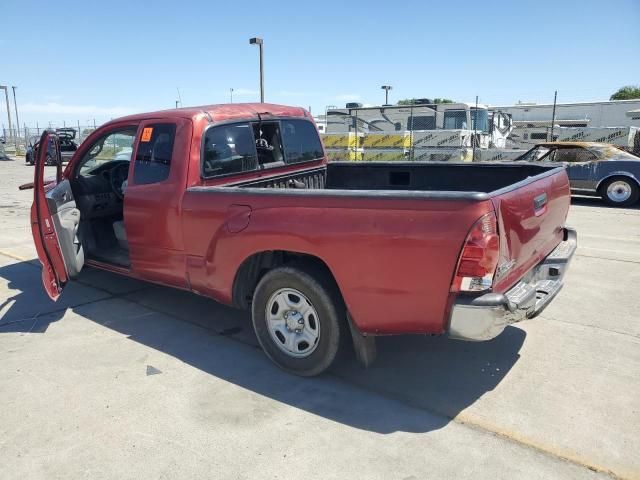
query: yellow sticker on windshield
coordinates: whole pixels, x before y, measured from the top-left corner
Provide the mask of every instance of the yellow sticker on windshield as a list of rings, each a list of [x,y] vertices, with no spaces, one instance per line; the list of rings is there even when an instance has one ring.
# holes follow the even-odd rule
[[[153,130],[153,127],[147,127],[143,129],[143,130],[141,138],[141,142],[149,142],[151,139],[152,134]]]

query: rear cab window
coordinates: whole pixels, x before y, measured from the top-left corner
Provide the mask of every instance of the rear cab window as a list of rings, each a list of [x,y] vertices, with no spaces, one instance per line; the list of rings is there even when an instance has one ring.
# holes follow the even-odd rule
[[[287,164],[297,163],[321,159],[324,155],[322,145],[315,127],[311,122],[304,120],[284,120],[281,122],[286,162]]]
[[[176,130],[176,125],[171,123],[148,124],[142,129],[134,162],[134,181],[136,185],[150,184],[161,182],[169,178]]]
[[[248,172],[322,159],[324,154],[318,133],[313,123],[304,119],[284,119],[280,120],[251,121],[211,126],[205,132],[201,157],[201,178],[211,178]]]

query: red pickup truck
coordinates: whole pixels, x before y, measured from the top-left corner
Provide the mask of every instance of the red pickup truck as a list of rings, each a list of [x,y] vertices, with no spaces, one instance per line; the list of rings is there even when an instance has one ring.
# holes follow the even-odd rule
[[[223,303],[250,310],[258,340],[268,356],[283,369],[304,376],[319,374],[331,365],[345,340],[351,339],[358,358],[367,365],[375,356],[375,336],[390,334],[446,334],[464,340],[488,340],[499,334],[509,323],[537,315],[561,289],[563,276],[576,247],[576,233],[564,226],[570,202],[570,187],[564,168],[526,164],[370,163],[328,163],[312,117],[304,109],[270,104],[234,104],[177,109],[115,119],[99,128],[80,146],[64,170],[58,165],[56,180],[44,181],[45,149],[36,163],[31,222],[45,289],[54,300],[85,265],[201,294]],[[55,133],[44,132],[41,144],[46,144]]]

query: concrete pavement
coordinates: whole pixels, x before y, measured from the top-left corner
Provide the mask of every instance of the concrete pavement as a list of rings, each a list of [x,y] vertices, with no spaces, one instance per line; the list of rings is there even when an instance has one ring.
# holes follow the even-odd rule
[[[608,209],[595,199],[578,199],[572,208],[568,223],[578,229],[580,246],[566,280],[566,287],[540,318],[511,327],[493,341],[479,344],[450,341],[445,338],[399,337],[380,339],[378,363],[365,371],[349,357],[327,375],[311,380],[288,376],[271,365],[257,347],[247,315],[195,295],[146,284],[89,269],[53,304],[43,294],[28,223],[31,192],[17,192],[17,185],[29,181],[33,169],[17,162],[0,162],[0,403],[0,460],[4,478],[352,478],[411,479],[434,478],[640,478],[640,332],[636,286],[640,277],[640,209]]]

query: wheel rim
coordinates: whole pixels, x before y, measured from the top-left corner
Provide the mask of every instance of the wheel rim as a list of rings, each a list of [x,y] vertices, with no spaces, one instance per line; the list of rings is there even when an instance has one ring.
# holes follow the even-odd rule
[[[607,188],[607,195],[611,201],[616,202],[623,202],[627,200],[631,197],[632,192],[631,185],[624,181],[620,180],[611,183]]]
[[[282,288],[272,294],[267,303],[265,315],[270,336],[277,347],[283,352],[292,357],[301,358],[311,355],[318,346],[320,335],[320,325],[317,313],[313,305],[304,294],[294,288]]]

